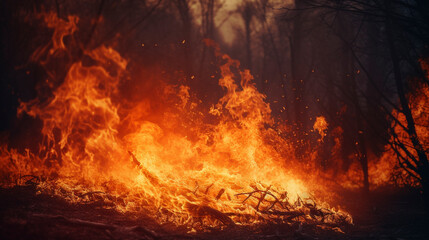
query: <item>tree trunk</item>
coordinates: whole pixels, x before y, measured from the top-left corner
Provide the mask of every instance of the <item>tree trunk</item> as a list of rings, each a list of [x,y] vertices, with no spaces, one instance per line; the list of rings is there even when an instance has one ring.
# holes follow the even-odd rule
[[[302,131],[305,124],[306,119],[304,116],[303,99],[304,93],[304,83],[302,55],[303,55],[302,48],[303,36],[302,38],[303,24],[302,11],[296,9],[297,13],[295,17],[294,16],[292,35],[290,41],[290,60],[291,64],[292,90],[292,94],[293,98],[292,100],[294,111],[294,122],[298,131]],[[304,3],[301,1],[295,1],[295,8],[299,9],[303,8]]]
[[[253,16],[253,6],[251,2],[247,1],[241,6],[239,6],[241,9],[241,15],[244,22],[245,29],[246,47],[246,68],[247,68],[252,71],[252,61],[251,40],[251,24]]]
[[[187,84],[194,86],[191,78],[190,78],[193,73],[193,65],[192,58],[193,60],[192,43],[192,16],[190,10],[189,0],[176,0],[176,4],[182,23],[183,40],[184,48],[185,72],[187,80]]]

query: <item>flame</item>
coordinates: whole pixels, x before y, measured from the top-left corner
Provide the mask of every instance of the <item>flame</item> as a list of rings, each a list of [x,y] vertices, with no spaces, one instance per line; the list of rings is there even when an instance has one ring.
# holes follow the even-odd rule
[[[416,163],[408,157],[411,155],[418,159],[417,153],[411,140],[411,135],[403,128],[408,126],[405,115],[401,112],[394,109],[390,115],[396,119],[391,121],[391,135],[390,142],[394,144],[399,143],[405,147],[406,151],[402,148],[396,148],[396,152],[389,143],[384,148],[384,152],[381,157],[372,156],[368,156],[368,170],[371,189],[391,185],[399,187],[409,186],[414,187],[420,187],[419,177],[413,169],[406,165],[402,159],[398,158],[398,154],[409,159],[412,167],[416,168]],[[416,133],[425,153],[429,152],[429,131],[427,123],[429,122],[428,108],[429,102],[429,87],[425,84],[420,83],[415,86],[412,93],[407,96],[413,118],[415,122]],[[355,161],[341,181],[343,186],[350,189],[356,189],[362,187],[363,176],[360,164]],[[429,59],[420,59],[420,64],[423,71],[426,72],[426,78],[429,78]]]
[[[392,179],[399,185],[404,185],[419,186],[419,174],[417,173],[418,155],[416,150],[412,142],[410,133],[401,126],[409,127],[405,115],[401,112],[394,109],[391,114],[398,120],[396,121],[392,121],[391,128],[393,133],[390,142],[394,144],[386,147],[386,152],[381,159],[385,162],[389,159],[395,161],[388,166],[388,164],[384,163],[384,169],[390,170]],[[427,154],[429,151],[429,128],[427,124],[429,121],[428,109],[427,107],[429,103],[429,88],[427,84],[423,83],[418,83],[412,94],[409,94],[408,101],[412,116],[414,120],[416,133],[422,147],[423,152]],[[421,59],[420,62],[422,70],[426,72],[426,78],[429,78],[429,59]],[[406,165],[402,159],[397,157],[400,155],[409,160],[410,166]],[[396,144],[401,144],[406,148],[396,148],[396,152],[392,147]],[[417,161],[411,159],[410,155],[414,157]],[[385,173],[389,171],[384,170]]]
[[[394,150],[390,144],[385,147],[386,150],[379,160],[371,164],[369,168],[369,172],[372,177],[373,184],[376,186],[381,186],[386,185],[386,183],[392,182],[399,186],[421,186],[417,175],[412,168],[407,166],[402,159],[398,158],[398,154],[399,154],[410,160],[410,164],[414,167],[416,167],[416,163],[408,157],[404,149],[398,148]],[[425,84],[421,83],[416,85],[413,93],[408,95],[408,100],[413,118],[415,123],[415,127],[418,138],[423,147],[424,152],[429,152],[429,131],[427,123],[429,122],[428,108],[427,107],[429,103],[429,87]],[[400,142],[405,148],[408,153],[418,159],[417,153],[411,140],[411,135],[401,126],[408,126],[405,115],[401,112],[394,109],[391,114],[396,120],[391,122],[391,128],[393,133],[391,137],[390,142],[394,144]],[[425,73],[427,79],[429,76],[429,59],[420,59],[420,64],[422,69]],[[394,138],[396,134],[397,139]]]
[[[73,35],[78,29],[77,24],[80,19],[76,16],[71,15],[67,17],[67,20],[59,18],[56,13],[48,12],[43,12],[36,14],[36,19],[42,19],[46,26],[47,27],[54,30],[50,43],[37,49],[30,58],[33,62],[38,62],[42,65],[46,65],[46,60],[42,60],[42,56],[49,50],[48,54],[53,55],[56,53],[67,50],[64,42],[64,38],[68,36]]]
[[[148,212],[160,222],[171,222],[180,225],[218,226],[264,222],[274,219],[286,221],[311,219],[327,223],[351,222],[351,216],[342,211],[328,208],[326,204],[317,202],[310,189],[300,178],[303,173],[290,166],[288,158],[293,158],[292,146],[280,138],[271,126],[273,122],[270,106],[252,82],[253,77],[248,70],[239,71],[239,84],[232,70],[239,70],[239,62],[220,52],[218,48],[214,47],[217,55],[222,61],[219,85],[226,91],[224,96],[208,110],[200,111],[199,101],[192,100],[191,90],[188,86],[160,84],[163,89],[162,98],[155,100],[175,104],[165,104],[160,111],[153,111],[154,103],[150,101],[132,102],[122,98],[119,89],[120,80],[128,77],[127,62],[119,53],[110,47],[103,46],[90,51],[85,49],[84,54],[96,63],[88,66],[79,61],[72,64],[62,84],[54,90],[52,98],[45,103],[38,99],[21,103],[17,114],[27,114],[43,121],[43,140],[39,145],[39,152],[33,154],[28,148],[24,154],[5,146],[0,149],[0,158],[2,182],[4,186],[23,180],[22,176],[38,176],[38,187],[42,191],[60,196],[74,203],[88,202],[98,197],[121,212]],[[52,43],[51,52],[66,50],[62,39],[75,31],[76,17],[69,17],[69,21],[57,21]],[[324,137],[327,124],[323,117],[318,117],[314,128]],[[50,19],[48,26],[57,20],[50,13],[46,19]],[[204,119],[210,115],[214,120],[209,123]],[[276,138],[282,146],[274,144]]]
[[[328,128],[328,124],[325,118],[326,117],[320,116],[318,117],[317,117],[315,122],[313,126],[313,129],[318,131],[318,132],[321,137],[320,141],[321,140],[322,142],[324,138],[327,134],[326,131]]]

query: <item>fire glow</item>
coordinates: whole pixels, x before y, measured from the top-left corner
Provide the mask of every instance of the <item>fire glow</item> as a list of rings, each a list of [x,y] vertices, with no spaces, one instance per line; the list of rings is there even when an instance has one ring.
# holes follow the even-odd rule
[[[161,85],[164,99],[157,99],[170,103],[158,116],[149,118],[151,106],[148,102],[131,103],[118,97],[118,91],[120,80],[127,77],[127,60],[111,47],[103,46],[93,50],[83,52],[85,56],[93,60],[94,64],[85,65],[81,60],[72,64],[62,84],[54,90],[53,95],[47,102],[36,98],[29,102],[21,102],[18,113],[41,119],[43,123],[42,133],[43,141],[39,143],[39,152],[21,152],[2,145],[0,161],[3,186],[11,185],[37,177],[38,191],[59,196],[73,203],[83,203],[99,199],[120,212],[143,212],[155,218],[159,223],[172,222],[178,225],[186,225],[198,229],[208,226],[228,226],[238,224],[244,225],[274,221],[293,222],[312,221],[329,224],[352,223],[352,218],[348,213],[330,208],[326,203],[318,201],[304,179],[311,179],[305,171],[291,165],[289,159],[293,158],[293,147],[272,128],[273,122],[270,106],[252,82],[252,76],[249,71],[239,71],[238,79],[233,70],[239,70],[239,62],[220,52],[212,42],[207,43],[212,46],[221,62],[219,84],[225,91],[224,96],[209,109],[200,110],[199,102],[192,98],[192,89],[183,85]],[[54,29],[51,45],[37,50],[32,57],[36,59],[46,51],[52,56],[67,51],[63,39],[76,31],[77,17],[69,17],[69,21],[61,20],[51,13],[41,15],[49,28]],[[315,127],[324,139],[327,124],[325,118],[319,118]],[[207,117],[212,119],[208,124]]]

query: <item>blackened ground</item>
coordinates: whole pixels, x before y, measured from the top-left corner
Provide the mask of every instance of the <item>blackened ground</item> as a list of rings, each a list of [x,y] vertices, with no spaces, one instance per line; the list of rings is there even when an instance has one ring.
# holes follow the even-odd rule
[[[167,224],[161,226],[149,217],[120,214],[113,210],[102,208],[97,203],[86,205],[69,204],[63,200],[42,194],[37,194],[34,186],[18,186],[10,189],[0,189],[0,239],[398,239],[429,239],[429,221],[422,208],[418,194],[411,192],[377,192],[365,197],[354,191],[343,195],[349,212],[354,216],[355,225],[348,227],[343,234],[331,229],[324,230],[311,226],[303,226],[283,224],[272,224],[250,227],[233,227],[222,230],[214,230],[209,232],[187,233],[186,229],[174,227]]]

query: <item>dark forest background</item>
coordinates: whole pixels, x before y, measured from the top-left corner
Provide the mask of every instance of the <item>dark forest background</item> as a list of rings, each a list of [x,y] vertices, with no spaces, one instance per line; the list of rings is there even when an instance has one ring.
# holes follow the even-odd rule
[[[123,87],[131,87],[130,98],[137,100],[143,95],[148,95],[157,88],[157,79],[169,80],[186,85],[204,102],[213,103],[224,93],[218,85],[218,63],[213,49],[204,44],[204,39],[213,39],[223,51],[241,62],[243,68],[250,69],[258,90],[266,95],[276,119],[290,126],[284,137],[292,140],[298,158],[305,162],[307,155],[317,143],[318,135],[312,130],[316,117],[325,116],[329,125],[326,138],[318,151],[318,164],[323,171],[346,172],[353,163],[360,163],[363,179],[362,188],[368,192],[371,182],[368,172],[368,161],[376,161],[386,150],[386,145],[396,153],[395,163],[406,172],[406,176],[423,188],[428,203],[429,181],[428,140],[416,130],[416,125],[421,124],[412,113],[413,107],[410,96],[429,85],[428,76],[420,65],[429,61],[429,2],[424,0],[301,0],[291,1],[243,0],[226,7],[226,0],[90,0],[68,1],[63,0],[25,1],[3,0],[1,4],[1,119],[0,130],[11,135],[33,135],[35,130],[25,127],[35,120],[24,116],[18,119],[16,111],[20,101],[27,101],[39,96],[46,96],[61,83],[68,65],[84,58],[83,50],[96,48],[102,45],[112,46],[129,60],[129,70],[142,77],[130,80]],[[49,42],[53,31],[30,17],[44,11],[52,11],[65,21],[69,15],[76,15],[80,18],[75,39],[65,38],[66,44],[74,47],[74,52],[55,64],[55,79],[45,80],[50,77],[38,63],[29,59],[36,48]],[[334,151],[336,140],[341,140],[341,149]],[[394,131],[399,125],[405,138]],[[227,22],[233,27],[227,31],[222,30]],[[429,106],[424,105],[425,117],[429,112]],[[394,111],[405,117],[405,121],[400,120]]]

